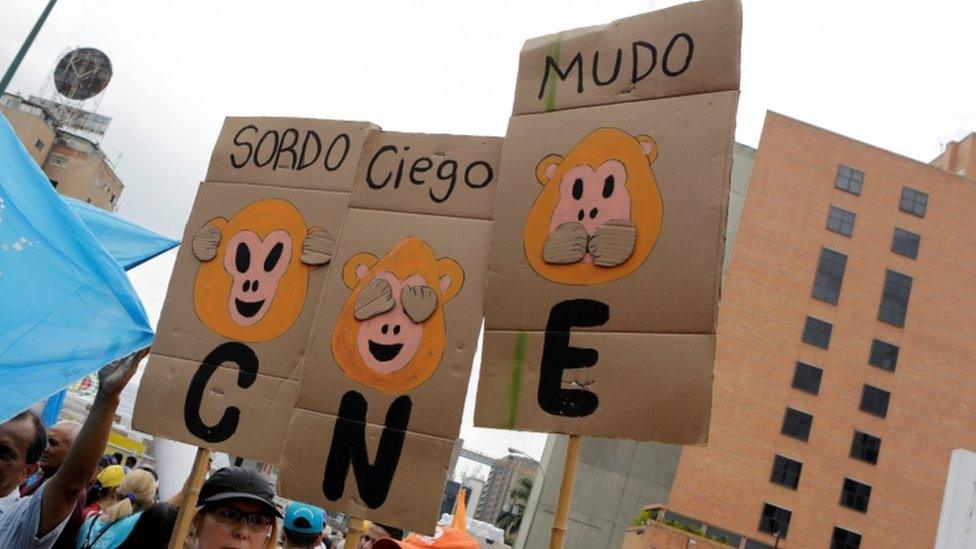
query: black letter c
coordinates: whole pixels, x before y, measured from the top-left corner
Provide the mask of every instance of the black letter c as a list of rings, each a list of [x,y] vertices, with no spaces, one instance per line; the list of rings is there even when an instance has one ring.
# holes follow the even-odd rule
[[[259,364],[257,356],[250,347],[238,342],[228,342],[222,344],[208,354],[199,366],[190,383],[184,405],[184,421],[189,432],[202,440],[212,443],[222,442],[230,438],[236,431],[240,416],[240,409],[233,406],[227,408],[219,421],[213,426],[206,425],[200,416],[200,408],[207,383],[220,365],[226,362],[233,362],[240,368],[236,384],[243,389],[247,389],[256,381]]]

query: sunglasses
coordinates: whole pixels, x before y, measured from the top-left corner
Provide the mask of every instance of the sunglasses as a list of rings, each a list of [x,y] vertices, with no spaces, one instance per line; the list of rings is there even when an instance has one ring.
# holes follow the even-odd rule
[[[228,525],[235,525],[243,521],[252,531],[259,532],[264,530],[274,522],[275,518],[269,515],[260,513],[247,513],[233,507],[225,506],[215,507],[211,512],[216,521]]]

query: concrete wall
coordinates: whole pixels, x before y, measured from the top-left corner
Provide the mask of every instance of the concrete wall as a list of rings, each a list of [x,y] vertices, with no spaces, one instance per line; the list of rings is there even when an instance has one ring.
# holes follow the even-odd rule
[[[935,546],[935,549],[976,549],[976,453],[963,449],[957,449],[952,452],[943,498],[942,507]]]
[[[744,207],[750,179],[755,161],[756,150],[736,142],[733,151],[733,161],[726,234],[725,261],[723,265],[723,276],[728,271],[742,212]]]
[[[565,549],[618,549],[621,545],[628,527],[646,503],[666,502],[681,451],[681,446],[590,438],[582,438],[565,545]],[[539,473],[532,494],[515,547],[520,548],[546,547],[549,541],[566,453],[568,437],[560,435],[549,435],[542,461],[546,465],[544,480]]]

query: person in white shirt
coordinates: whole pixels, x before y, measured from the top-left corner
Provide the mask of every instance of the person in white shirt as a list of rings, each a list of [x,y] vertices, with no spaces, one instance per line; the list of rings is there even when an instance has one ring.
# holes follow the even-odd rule
[[[106,445],[121,392],[136,370],[136,365],[149,352],[147,348],[108,365],[99,372],[99,389],[86,420],[58,472],[29,497],[12,499],[10,494],[36,469],[41,450],[36,453],[35,442],[44,428],[32,413],[18,415],[0,425],[0,497],[4,498],[0,506],[0,548],[49,549],[56,541],[76,504],[81,493],[85,490]]]
[[[19,498],[19,486],[37,471],[40,458],[46,446],[47,436],[43,423],[36,415],[29,411],[25,411],[0,425],[0,515]]]

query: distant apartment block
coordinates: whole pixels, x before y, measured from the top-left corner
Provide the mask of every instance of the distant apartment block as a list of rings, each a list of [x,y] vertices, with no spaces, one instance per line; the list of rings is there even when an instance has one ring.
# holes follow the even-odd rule
[[[60,193],[94,205],[111,212],[115,211],[124,186],[98,144],[84,136],[69,132],[61,127],[56,118],[46,107],[38,103],[8,93],[0,97],[0,111],[7,119],[30,154],[48,177],[52,185]]]

